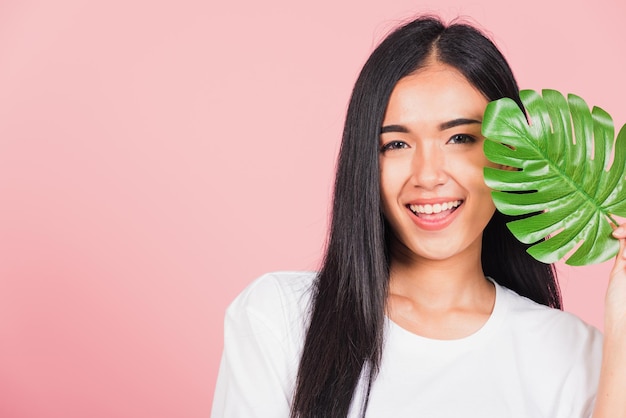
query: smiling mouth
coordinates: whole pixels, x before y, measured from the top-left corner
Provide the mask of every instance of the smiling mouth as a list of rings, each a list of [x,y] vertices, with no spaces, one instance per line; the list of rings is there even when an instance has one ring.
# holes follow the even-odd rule
[[[430,217],[434,215],[438,218],[444,217],[449,214],[456,210],[463,202],[462,200],[457,200],[453,201],[434,204],[415,205],[417,204],[408,205],[409,210],[414,214],[419,217]]]

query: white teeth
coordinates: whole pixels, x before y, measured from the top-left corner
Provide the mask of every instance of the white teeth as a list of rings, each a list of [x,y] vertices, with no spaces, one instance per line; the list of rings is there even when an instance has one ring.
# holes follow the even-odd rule
[[[461,204],[461,200],[455,200],[457,201],[446,202],[439,204],[439,203],[432,205],[428,204],[422,205],[410,205],[409,207],[411,211],[417,214],[437,214],[457,207]]]

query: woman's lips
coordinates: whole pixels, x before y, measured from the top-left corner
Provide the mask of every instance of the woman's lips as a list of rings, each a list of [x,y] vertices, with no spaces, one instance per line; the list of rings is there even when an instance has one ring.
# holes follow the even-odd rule
[[[412,215],[411,218],[416,225],[422,229],[430,231],[435,231],[440,230],[448,226],[456,217],[457,210],[463,204],[463,200],[450,200],[436,203],[412,204],[406,205]]]

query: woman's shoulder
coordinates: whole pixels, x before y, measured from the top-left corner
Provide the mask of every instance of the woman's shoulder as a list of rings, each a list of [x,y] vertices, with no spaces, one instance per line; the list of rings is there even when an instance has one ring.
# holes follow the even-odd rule
[[[580,344],[601,345],[602,335],[598,329],[588,324],[574,314],[540,304],[528,298],[519,295],[515,292],[505,287],[501,287],[501,295],[507,309],[507,317],[515,325],[511,328],[519,330],[533,336],[537,341],[541,341],[545,344],[552,342],[562,345],[567,345],[571,344],[580,346]]]
[[[286,304],[295,303],[300,304],[304,299],[308,299],[316,274],[315,272],[295,271],[278,271],[264,274],[256,279],[245,288],[235,299],[229,307],[229,310],[238,309],[271,310],[276,307],[276,304]]]
[[[298,367],[306,327],[308,307],[316,273],[304,272],[277,272],[263,275],[248,285],[229,306],[226,312],[224,330],[224,348],[215,392],[212,416],[245,417],[287,416]]]
[[[548,307],[521,296],[509,289],[502,288],[501,294],[503,302],[507,309],[504,322],[501,328],[504,341],[510,349],[507,355],[510,364],[514,364],[521,381],[527,382],[535,400],[545,413],[540,416],[589,416],[598,384],[602,353],[603,337],[599,330],[571,313]]]
[[[315,272],[282,271],[264,274],[248,285],[231,303],[226,312],[227,321],[241,321],[252,322],[277,331],[281,328],[302,328],[305,323],[313,290],[314,280],[316,276]]]

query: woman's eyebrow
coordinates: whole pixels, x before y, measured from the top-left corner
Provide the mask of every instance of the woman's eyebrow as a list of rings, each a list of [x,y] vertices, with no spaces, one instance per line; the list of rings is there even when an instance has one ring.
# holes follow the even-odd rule
[[[483,122],[476,119],[462,118],[458,118],[448,121],[444,122],[439,125],[439,130],[445,130],[464,125],[475,124],[480,124]],[[381,127],[381,134],[388,133],[409,133],[409,129],[402,125],[389,125]]]
[[[452,128],[463,125],[474,124],[479,124],[483,123],[480,120],[463,118],[459,118],[453,120],[447,121],[440,124],[439,127],[440,130],[444,130]]]
[[[409,130],[405,127],[401,125],[386,125],[388,126],[383,126],[380,133],[382,134],[391,132],[400,133],[409,133]]]

